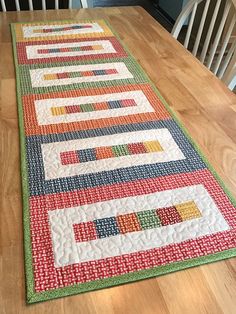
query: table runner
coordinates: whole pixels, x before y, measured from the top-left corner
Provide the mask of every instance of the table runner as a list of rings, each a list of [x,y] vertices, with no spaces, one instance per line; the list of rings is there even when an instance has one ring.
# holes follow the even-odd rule
[[[236,255],[236,245],[235,228],[236,224],[235,201],[219,177],[187,133],[158,91],[106,21],[102,20],[32,22],[11,24],[16,73],[18,106],[21,146],[21,160],[23,195],[24,236],[27,302],[31,303],[106,287],[151,277],[226,258]]]

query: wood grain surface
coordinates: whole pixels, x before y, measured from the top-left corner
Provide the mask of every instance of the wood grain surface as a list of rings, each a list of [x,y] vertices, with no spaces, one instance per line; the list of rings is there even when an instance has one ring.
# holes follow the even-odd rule
[[[1,161],[0,165],[1,183],[0,229],[1,233],[0,244],[0,283],[1,287],[0,308],[0,313],[12,314],[21,313],[55,314],[65,313],[88,314],[100,313],[117,314],[144,314],[148,313],[201,314],[236,313],[236,258],[181,271],[160,277],[97,291],[28,306],[25,305],[25,290],[23,248],[22,213],[19,149],[19,136],[15,84],[15,79],[9,23],[14,22],[68,19],[99,18],[107,19],[156,85],[169,104],[174,110],[194,139],[219,173],[236,198],[236,96],[231,92],[187,51],[165,30],[140,7],[112,8],[73,10],[23,12],[17,13],[13,12],[1,13],[0,18],[0,91],[1,113]]]

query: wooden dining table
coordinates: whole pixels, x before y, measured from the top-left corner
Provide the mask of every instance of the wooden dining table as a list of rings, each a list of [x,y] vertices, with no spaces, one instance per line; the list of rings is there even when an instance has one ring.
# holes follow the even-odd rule
[[[115,7],[74,10],[29,11],[0,13],[0,57],[1,149],[1,185],[0,228],[1,232],[0,245],[0,280],[1,286],[0,313],[12,314],[21,313],[74,313],[79,314],[110,313],[144,314],[155,313],[193,314],[206,313],[236,313],[236,258],[180,271],[159,277],[92,292],[27,306],[25,302],[25,284],[23,246],[22,210],[20,167],[19,134],[16,95],[16,84],[9,24],[15,22],[31,22],[47,20],[78,19],[107,19],[128,48],[141,65],[222,178],[232,193],[236,198],[236,96],[218,79],[178,42],[154,19],[142,7]]]

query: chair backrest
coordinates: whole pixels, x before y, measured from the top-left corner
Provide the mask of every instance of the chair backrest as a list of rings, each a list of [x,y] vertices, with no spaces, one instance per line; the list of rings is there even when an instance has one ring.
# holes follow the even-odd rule
[[[188,49],[190,41],[194,41],[192,53],[195,56],[213,72],[217,76],[222,79],[223,76],[226,70],[229,65],[233,55],[236,50],[236,39],[232,41],[231,38],[236,21],[236,9],[231,0],[214,0],[215,7],[211,10],[209,10],[211,0],[190,0],[183,9],[175,23],[172,32],[173,37],[177,39],[184,24],[187,20],[188,22],[187,32],[184,41],[184,47]],[[193,26],[196,20],[196,12],[200,3],[203,3],[203,10],[196,34],[195,36],[192,36]],[[202,44],[201,40],[204,31],[206,31],[205,38]],[[221,15],[220,22],[218,15]],[[223,12],[219,9],[223,7]]]
[[[3,13],[7,11],[6,1],[4,0],[0,0],[1,5]],[[88,0],[80,0],[81,6],[83,8],[87,8],[88,6]],[[28,0],[29,11],[30,10],[34,10],[34,1],[32,0]],[[42,10],[46,10],[47,8],[47,1],[45,0],[41,0],[41,4]],[[16,10],[19,11],[21,10],[20,2],[19,0],[15,0],[15,2]],[[55,9],[59,9],[59,0],[54,0],[54,7]],[[68,0],[68,8],[71,9],[72,7],[72,0]],[[52,0],[49,1],[52,2]]]

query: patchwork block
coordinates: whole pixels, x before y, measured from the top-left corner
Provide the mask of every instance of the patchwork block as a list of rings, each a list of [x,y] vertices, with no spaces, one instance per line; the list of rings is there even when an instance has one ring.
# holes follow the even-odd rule
[[[117,129],[111,128],[104,128],[99,130],[99,136],[93,138],[93,132],[85,131],[66,133],[66,139],[63,134],[51,135],[46,135],[42,137],[29,136],[26,140],[27,156],[28,160],[35,161],[27,163],[29,180],[29,192],[31,196],[45,193],[44,185],[47,185],[47,193],[55,193],[67,191],[70,185],[70,190],[81,189],[103,185],[126,182],[132,180],[137,180],[169,175],[183,172],[186,173],[199,170],[204,169],[205,165],[189,143],[184,141],[184,137],[174,121],[164,121],[154,123],[129,125],[130,132],[126,132],[127,125],[118,126]],[[128,155],[119,157],[115,157],[111,147],[114,143],[119,144],[133,142],[138,139],[142,141],[146,141],[151,139],[159,141],[164,151],[151,153]],[[62,165],[60,157],[61,152],[81,150],[95,148],[97,160],[74,164]],[[110,147],[104,149],[108,144]],[[114,157],[118,159],[115,163]],[[53,163],[49,161],[52,159]]]
[[[157,214],[156,211],[157,210],[148,210],[144,211],[141,211],[137,213],[138,219],[142,229],[150,229],[159,227],[162,225],[160,219]]]
[[[96,151],[93,147],[92,149],[78,150],[76,153],[78,154],[80,162],[87,162],[91,161],[96,160]]]
[[[202,217],[202,214],[193,201],[185,203],[179,204],[170,207],[153,210],[137,211],[137,213],[129,213],[112,217],[109,217],[101,219],[97,219],[89,222],[77,224],[73,225],[75,236],[76,242],[83,242],[95,240],[99,237],[100,238],[105,238],[118,235],[123,234],[142,231],[148,229],[153,229],[158,227],[171,225],[180,223],[184,221]],[[182,208],[182,212],[186,212],[186,209],[193,208],[198,215],[185,215],[184,219],[180,217],[178,212],[176,212],[176,208]]]
[[[114,156],[118,157],[121,156],[130,155],[130,153],[128,149],[128,145],[124,144],[122,145],[116,145],[111,147],[114,154]]]
[[[119,231],[117,222],[115,218],[113,217],[109,218],[98,219],[94,221],[96,227],[97,233],[99,238],[103,238],[111,236],[115,236],[115,235],[119,234]]]
[[[158,141],[148,141],[144,143],[144,146],[147,152],[155,152],[162,151],[163,149]]]
[[[106,147],[107,146],[103,147],[99,147],[95,148],[96,152],[96,158],[97,160],[104,159],[113,158],[115,156],[111,146],[110,147]]]
[[[129,151],[131,155],[138,154],[143,154],[148,152],[146,151],[144,143],[129,143],[128,146],[128,151]]]
[[[96,128],[101,128],[105,124],[109,126],[124,124],[132,122],[137,123],[155,119],[160,120],[165,120],[169,118],[169,114],[166,109],[162,106],[160,101],[148,85],[130,85],[128,86],[114,86],[109,89],[103,87],[95,89],[90,89],[58,92],[51,94],[36,94],[24,96],[22,98],[25,119],[24,121],[27,135],[36,135],[54,133],[54,134],[78,130],[86,130]],[[123,106],[123,102],[120,108],[109,109],[108,101],[121,101],[126,99],[133,99],[135,106]],[[77,111],[75,108],[80,108],[80,105],[89,104],[94,108],[93,113],[86,114],[86,113],[81,114],[80,110]],[[53,115],[53,108],[59,108],[66,107],[66,111],[71,114],[65,115]]]
[[[192,201],[185,203],[176,205],[175,207],[182,219],[182,220],[186,220],[194,218],[199,218],[201,215],[198,208],[197,208],[196,204]]]
[[[161,224],[165,226],[166,225],[179,223],[183,220],[182,219],[179,213],[175,207],[173,206],[169,207],[163,208],[160,209],[157,209],[157,214],[161,222]]]
[[[44,94],[56,92],[63,90],[63,91],[90,88],[110,87],[111,86],[148,83],[145,76],[135,68],[135,64],[133,59],[129,57],[126,58],[117,58],[105,60],[102,63],[99,59],[92,62],[87,61],[79,63],[75,61],[71,62],[64,62],[62,67],[58,66],[58,63],[54,63],[50,64],[46,63],[27,64],[22,65],[19,69],[19,74],[25,77],[21,84],[22,88],[22,95],[35,94]],[[64,79],[59,79],[60,74],[66,75]]]
[[[116,218],[117,222],[117,223],[122,234],[128,233],[136,231],[140,231],[141,229],[141,225],[140,227],[139,221],[136,214],[132,213],[129,214],[121,215],[120,215]]]
[[[76,242],[80,242],[91,241],[97,239],[98,237],[96,229],[96,226],[94,222],[85,222],[87,223],[74,224],[73,227],[74,231],[75,239]]]
[[[93,103],[77,105],[73,106],[57,107],[51,107],[51,111],[53,115],[63,115],[69,113],[89,112],[96,111],[112,109],[126,107],[130,107],[137,106],[136,102],[133,100],[134,101],[124,102],[127,100],[117,100],[117,101],[112,102],[117,104],[113,106],[112,107],[111,102]]]
[[[79,155],[76,151],[70,151],[66,152],[61,152],[60,155],[62,165],[66,165],[75,163],[79,163],[80,162]]]
[[[126,57],[127,54],[117,39],[113,37],[102,37],[96,39],[90,38],[78,39],[65,39],[63,43],[59,40],[42,41],[28,42],[22,42],[17,44],[17,50],[19,62],[21,64],[50,63],[53,59],[54,62],[62,62],[80,60],[85,60],[108,59]],[[107,74],[113,74],[113,70],[108,70]]]
[[[43,22],[33,23],[15,24],[15,34],[17,42],[29,42],[50,40],[54,40],[58,39],[58,37],[62,40],[77,38],[84,38],[88,37],[95,38],[111,36],[113,35],[112,33],[104,21],[100,20],[101,21],[97,21],[86,23],[74,23],[70,21],[62,22],[58,21],[57,24],[53,23],[48,23],[47,25]]]

